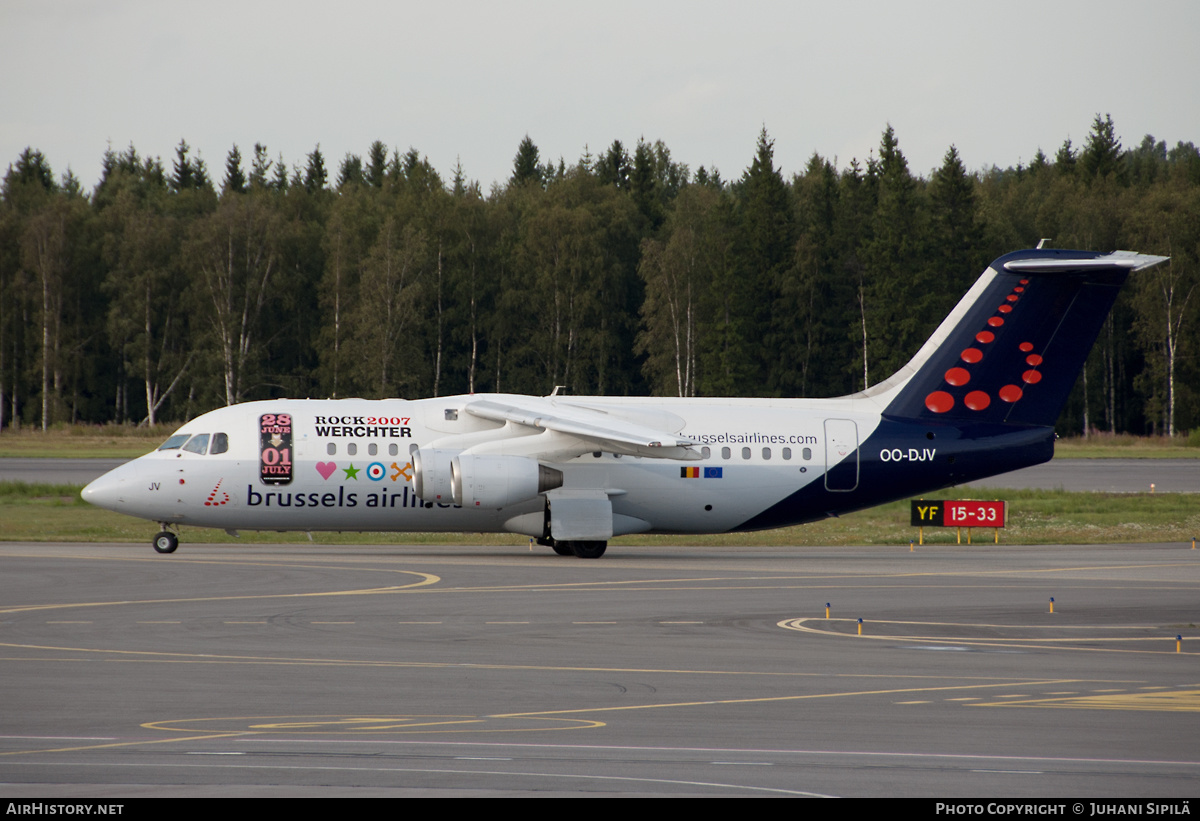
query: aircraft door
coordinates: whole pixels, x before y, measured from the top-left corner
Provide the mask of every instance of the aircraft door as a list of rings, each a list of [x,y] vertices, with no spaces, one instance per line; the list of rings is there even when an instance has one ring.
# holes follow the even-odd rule
[[[842,419],[826,419],[824,423],[825,437],[825,485],[827,490],[835,492],[844,492],[856,490],[859,479],[859,455],[857,429],[856,423],[852,420]]]

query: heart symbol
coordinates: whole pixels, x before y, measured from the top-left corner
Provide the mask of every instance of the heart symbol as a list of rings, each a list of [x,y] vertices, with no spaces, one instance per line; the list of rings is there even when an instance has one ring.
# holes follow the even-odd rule
[[[337,467],[335,462],[316,462],[316,468],[318,472],[326,480],[333,474]]]

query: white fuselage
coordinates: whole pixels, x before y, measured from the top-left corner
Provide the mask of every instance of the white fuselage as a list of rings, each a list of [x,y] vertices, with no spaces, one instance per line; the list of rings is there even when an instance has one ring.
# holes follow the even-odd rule
[[[200,416],[181,427],[176,436],[209,434],[211,443],[224,433],[229,448],[221,453],[198,453],[178,447],[152,452],[102,477],[86,489],[84,497],[97,505],[154,521],[229,529],[385,531],[508,531],[540,535],[544,502],[539,496],[498,508],[423,501],[414,493],[412,453],[419,447],[476,434],[486,440],[505,430],[502,424],[465,413],[466,406],[485,397],[474,395],[417,400],[274,400],[227,407]],[[669,431],[695,443],[687,460],[605,452],[577,439],[574,452],[589,446],[587,452],[553,463],[563,474],[563,490],[602,490],[611,501],[615,534],[647,531],[688,533],[727,532],[806,486],[824,482],[827,468],[858,457],[857,448],[880,424],[879,407],[869,398],[834,400],[677,399],[572,397],[537,400],[576,411]],[[267,414],[288,418],[291,426],[291,453],[266,465],[260,420]],[[520,444],[539,431],[531,427],[526,436],[506,440]],[[853,492],[849,486],[829,489],[830,494]]]

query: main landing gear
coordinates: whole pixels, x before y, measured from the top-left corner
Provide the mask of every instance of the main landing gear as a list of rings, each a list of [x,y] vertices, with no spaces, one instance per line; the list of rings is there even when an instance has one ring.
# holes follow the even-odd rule
[[[155,551],[161,554],[167,554],[175,552],[179,544],[179,540],[177,535],[165,529],[155,536],[152,543]]]
[[[606,552],[607,541],[570,541],[556,540],[548,535],[544,535],[536,540],[538,544],[551,547],[558,556],[569,556],[573,555],[579,558],[592,559],[599,558]]]
[[[605,552],[607,547],[607,541],[556,540],[551,535],[551,522],[549,504],[547,504],[544,514],[544,523],[543,534],[535,540],[538,544],[551,547],[557,555],[564,556],[574,555],[579,558],[590,559],[600,558]]]
[[[565,550],[579,558],[586,559],[594,559],[599,558],[606,552],[607,541],[568,541],[568,542],[555,542],[555,551],[561,555],[568,555]]]
[[[607,541],[568,541],[572,551],[580,558],[599,558],[604,555],[604,551],[607,550],[608,545]]]

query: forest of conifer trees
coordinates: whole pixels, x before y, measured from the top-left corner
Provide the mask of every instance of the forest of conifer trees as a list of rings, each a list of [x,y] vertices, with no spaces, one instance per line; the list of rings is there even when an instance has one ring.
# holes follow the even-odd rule
[[[458,166],[446,181],[414,148],[404,153],[379,141],[329,167],[319,147],[291,168],[262,145],[230,149],[223,169],[209,169],[182,140],[168,163],[130,147],[104,154],[102,178],[91,193],[69,171],[56,177],[49,159],[30,147],[9,165],[0,194],[0,427],[179,421],[221,405],[268,397],[407,397],[490,391],[545,394],[560,384],[571,394],[822,396],[848,394],[883,379],[910,357],[992,259],[1049,237],[1051,246],[1164,254],[1172,260],[1129,281],[1060,420],[1059,430],[1176,434],[1200,427],[1200,295],[1200,151],[1189,141],[1169,147],[1148,134],[1136,148],[1122,148],[1111,118],[1097,115],[1083,146],[1065,141],[1052,157],[1038,149],[1030,164],[969,172],[953,145],[928,178],[912,173],[890,125],[872,155],[844,166],[816,154],[790,180],[774,165],[773,143],[764,128],[741,176],[726,181],[715,168],[688,168],[661,142],[620,143],[572,163],[546,161],[528,136],[517,147],[510,179],[484,193]]]

